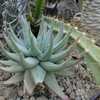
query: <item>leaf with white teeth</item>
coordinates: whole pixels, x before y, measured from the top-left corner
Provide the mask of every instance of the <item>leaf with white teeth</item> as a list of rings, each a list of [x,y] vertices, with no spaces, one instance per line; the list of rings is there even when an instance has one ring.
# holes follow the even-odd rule
[[[6,81],[4,81],[4,84],[15,84],[22,81],[24,78],[24,73],[16,73],[16,74]]]

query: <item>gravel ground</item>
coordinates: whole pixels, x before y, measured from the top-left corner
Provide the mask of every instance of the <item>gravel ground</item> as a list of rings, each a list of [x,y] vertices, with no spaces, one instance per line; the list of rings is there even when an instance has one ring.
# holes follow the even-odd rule
[[[92,75],[88,70],[85,65],[81,62],[81,64],[79,64],[74,67],[73,68],[73,75],[71,76],[66,77],[58,76],[57,77],[58,82],[61,87],[63,88],[63,92],[70,97],[70,100],[90,100],[90,97],[96,93],[96,87],[94,79]],[[61,99],[50,90],[45,89],[37,92],[36,90],[33,95],[34,96],[29,96],[26,94],[25,96],[23,93],[22,84],[12,85],[9,86],[0,84],[0,100],[59,100]],[[2,83],[2,81],[7,80],[11,75],[11,74],[3,72],[4,71],[0,71],[0,83]]]
[[[91,96],[95,95],[96,93],[100,92],[100,89],[96,88],[96,86],[94,78],[91,72],[87,69],[86,65],[85,65],[82,60],[82,62],[81,63],[73,67],[72,71],[73,73],[73,75],[67,77],[57,76],[57,78],[59,85],[63,88],[63,92],[67,95],[69,96],[70,100],[90,100]],[[45,90],[36,89],[32,96],[28,96],[27,94],[25,95],[23,94],[22,83],[20,84],[15,85],[11,85],[7,86],[8,85],[2,85],[2,82],[8,79],[11,75],[10,73],[2,72],[4,71],[0,70],[0,100],[62,100],[59,97],[50,90],[44,89]],[[77,55],[75,51],[76,56],[78,56],[78,53]],[[72,55],[74,55],[73,53]],[[38,92],[37,90],[38,90],[39,90]]]

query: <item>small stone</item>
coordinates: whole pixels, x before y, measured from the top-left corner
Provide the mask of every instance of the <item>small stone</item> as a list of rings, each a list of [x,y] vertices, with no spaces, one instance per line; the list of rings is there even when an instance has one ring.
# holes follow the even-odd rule
[[[70,100],[68,96],[66,96],[61,100]]]
[[[71,98],[75,98],[75,93],[73,91],[70,95]]]
[[[23,90],[19,89],[21,90],[18,90],[18,96],[23,96],[24,95]]]
[[[71,88],[68,88],[67,91],[69,94],[72,92]]]
[[[30,100],[35,100],[35,98],[33,97],[31,97]]]
[[[0,100],[4,100],[6,99],[2,96],[0,96]]]
[[[24,98],[21,100],[29,100],[29,98]]]
[[[49,100],[45,97],[43,96],[36,99],[37,100]]]
[[[19,97],[17,97],[16,100],[21,100],[21,98]]]
[[[78,96],[74,99],[77,100],[81,100],[81,98],[82,97]]]
[[[77,89],[74,83],[73,85],[73,89],[76,90]]]
[[[17,92],[15,88],[11,87],[4,89],[4,97],[7,98],[12,98],[16,97],[17,93],[15,92]]]

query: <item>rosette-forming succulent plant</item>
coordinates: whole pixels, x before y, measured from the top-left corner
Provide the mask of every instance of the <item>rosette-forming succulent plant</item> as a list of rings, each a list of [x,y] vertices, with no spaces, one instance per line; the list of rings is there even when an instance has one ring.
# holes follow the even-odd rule
[[[4,81],[4,84],[14,84],[19,82],[22,81],[24,82],[24,90],[28,92],[30,95],[33,91],[34,87],[35,86],[40,83],[44,83],[50,88],[57,94],[62,98],[65,96],[58,84],[55,75],[68,75],[68,71],[73,65],[78,63],[80,61],[78,60],[73,60],[71,56],[69,56],[70,51],[76,43],[75,41],[72,45],[71,45],[67,47],[65,46],[68,42],[68,41],[70,34],[63,34],[63,23],[61,23],[59,33],[54,35],[53,28],[44,21],[41,22],[41,24],[39,32],[37,38],[33,35],[30,28],[30,24],[29,24],[24,16],[21,16],[19,20],[21,27],[21,31],[22,35],[21,37],[17,37],[13,30],[11,26],[9,24],[8,32],[8,36],[4,35],[4,36],[9,48],[9,50],[6,50],[6,49],[2,47],[2,51],[7,57],[7,59],[5,60],[0,60],[0,63],[4,65],[5,65],[5,67],[1,67],[0,65],[0,69],[14,74],[11,78],[6,81]]]

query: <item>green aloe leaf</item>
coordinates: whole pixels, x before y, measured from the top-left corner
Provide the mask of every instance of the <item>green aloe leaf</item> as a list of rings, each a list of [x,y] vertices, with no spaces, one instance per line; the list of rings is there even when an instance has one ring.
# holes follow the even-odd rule
[[[22,66],[16,65],[12,65],[14,66],[4,67],[0,66],[0,69],[5,71],[8,72],[12,73],[19,72],[23,72],[24,70]]]
[[[61,22],[59,24],[59,31],[54,40],[54,44],[56,44],[63,38],[64,34],[64,24],[65,23]]]
[[[55,62],[57,62],[61,60],[70,55],[70,53],[73,49],[73,47],[74,49],[77,44],[78,39],[79,41],[79,38],[66,49],[54,54],[51,56],[50,61]]]
[[[59,96],[62,98],[64,98],[65,94],[61,91],[63,91],[59,85],[58,84],[56,78],[54,74],[48,73],[45,79],[45,84],[51,89]]]
[[[30,55],[30,53],[28,49],[26,47],[19,44],[14,40],[13,41],[12,37],[9,36],[10,41],[11,39],[11,44],[12,42],[14,49],[15,47],[16,53],[22,52],[26,55]]]
[[[40,66],[39,65],[37,66],[31,70],[32,78],[33,79],[35,84],[42,83],[44,80],[46,75],[46,71]]]
[[[25,57],[24,63],[27,69],[28,68],[32,68],[36,66],[39,62],[37,59],[31,57],[27,57],[26,59]]]
[[[67,63],[70,61],[68,60],[64,61],[62,63],[58,64],[51,62],[47,61],[49,62],[42,62],[40,63],[43,68],[48,71],[55,71],[65,68]]]
[[[67,34],[66,36],[65,34],[65,37],[55,45],[54,44],[53,51],[53,52],[57,52],[60,48],[61,49],[66,45],[67,45],[70,35],[71,34]]]
[[[34,87],[34,81],[33,83],[31,75],[30,70],[28,70],[25,72],[24,79],[24,92],[26,92],[27,90],[28,94],[32,95],[32,94]]]
[[[4,55],[11,59],[15,61],[19,61],[19,57],[18,54],[14,53],[12,53],[3,48],[2,47],[2,51]]]
[[[41,56],[41,52],[39,48],[38,42],[34,35],[33,36],[31,31],[30,33],[30,39],[31,47],[30,45],[31,51],[33,56],[38,56],[36,57]]]
[[[48,60],[50,57],[52,53],[53,41],[52,29],[50,29],[49,32],[48,31],[46,37],[48,40],[47,39],[45,44],[48,46],[45,46],[46,49],[41,58],[40,56],[40,59],[44,60]]]
[[[21,15],[20,18],[20,22],[22,29],[23,34],[22,32],[22,34],[24,38],[24,42],[27,48],[30,46],[30,37],[29,39],[30,26],[29,22],[27,22],[27,20],[25,16]]]
[[[17,64],[17,63],[11,60],[0,60],[0,63],[4,65],[9,66]]]
[[[11,25],[9,25],[9,28],[8,33],[12,38],[14,40],[18,43],[22,45],[23,46],[24,45],[23,41],[21,41],[15,33],[14,30],[13,30]]]
[[[9,40],[9,36],[8,38],[5,34],[4,37],[4,38],[9,48],[14,52],[16,51],[15,48],[12,43],[10,39]]]
[[[24,67],[22,68],[29,69],[35,67],[39,62],[37,59],[30,57],[25,58],[23,54],[21,53],[19,54],[20,60],[20,64]]]
[[[60,64],[56,64],[51,62],[41,62],[42,67],[45,69],[45,70],[54,72],[55,71],[59,71],[59,70],[67,68],[75,65],[79,63],[82,59],[81,58],[77,60],[71,60],[71,58],[67,59],[69,60],[64,61]]]
[[[48,29],[47,31],[48,27],[47,23],[46,23],[43,21],[42,20],[39,32],[37,39],[39,46],[40,50],[43,52],[44,52],[48,49],[47,48],[49,42],[50,36],[48,33]],[[47,38],[47,36],[48,36],[48,37]]]

